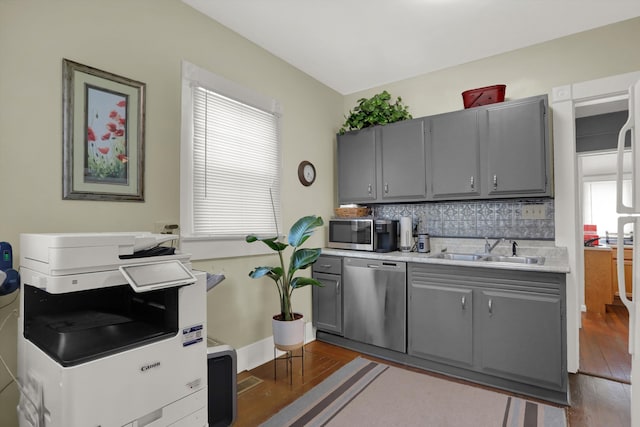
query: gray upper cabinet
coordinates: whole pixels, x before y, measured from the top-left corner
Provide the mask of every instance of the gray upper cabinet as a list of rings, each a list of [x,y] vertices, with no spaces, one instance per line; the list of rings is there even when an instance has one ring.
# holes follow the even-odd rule
[[[431,187],[431,197],[435,200],[466,198],[474,198],[480,195],[480,150],[477,117],[477,113],[474,109],[433,116],[425,119],[428,129],[429,165],[429,177],[428,182]]]
[[[361,203],[407,201],[426,201],[426,159],[423,120],[410,120],[350,132],[337,136],[338,168],[338,196],[340,203]]]
[[[484,152],[487,191],[486,195],[490,197],[543,196],[551,195],[549,135],[547,117],[548,106],[547,95],[542,95],[483,107],[479,112],[480,139]]]
[[[426,184],[426,170],[424,125],[421,119],[398,122],[380,127],[380,140],[382,189],[381,200],[386,201],[407,201],[426,200],[427,195]]]
[[[376,189],[376,145],[375,128],[366,128],[358,131],[349,132],[343,135],[338,135],[337,153],[338,159],[338,192],[340,203],[348,203],[371,202],[375,201],[377,196]]]
[[[488,199],[512,197],[546,197],[552,195],[551,160],[549,137],[547,94],[389,124],[338,135],[338,197],[340,203],[417,202],[431,200]]]

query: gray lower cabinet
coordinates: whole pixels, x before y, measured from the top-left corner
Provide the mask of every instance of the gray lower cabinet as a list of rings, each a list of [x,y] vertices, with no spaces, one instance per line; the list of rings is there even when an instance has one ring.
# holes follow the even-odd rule
[[[410,263],[408,269],[408,351],[409,355],[439,363],[442,366],[456,367],[521,384],[562,393],[567,391],[565,304],[565,274]]]
[[[472,328],[473,320],[473,289],[444,287],[421,282],[413,278],[409,290],[409,330],[408,353],[415,356],[435,359],[441,361],[468,366],[473,364]]]
[[[562,368],[562,301],[560,296],[530,292],[503,290],[484,290],[478,290],[478,350],[481,369],[490,374],[543,387],[560,388],[566,376]]]
[[[319,281],[323,286],[321,287],[313,286],[312,291],[313,325],[319,330],[334,333],[339,335],[343,335],[342,290],[342,280],[341,276],[342,264],[342,257],[320,256],[316,262],[312,267],[312,277]]]

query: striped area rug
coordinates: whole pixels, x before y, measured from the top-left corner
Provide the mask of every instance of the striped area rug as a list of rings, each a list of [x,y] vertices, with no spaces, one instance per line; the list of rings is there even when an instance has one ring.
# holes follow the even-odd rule
[[[567,426],[565,409],[535,402],[398,368],[361,358],[357,358],[334,373],[318,385],[264,423],[263,427],[304,426],[442,426],[563,427]]]

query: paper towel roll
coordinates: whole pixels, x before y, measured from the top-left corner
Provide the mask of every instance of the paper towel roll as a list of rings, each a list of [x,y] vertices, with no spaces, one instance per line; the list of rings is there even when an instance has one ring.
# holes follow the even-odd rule
[[[400,250],[404,252],[410,251],[412,246],[412,218],[407,216],[400,217]]]

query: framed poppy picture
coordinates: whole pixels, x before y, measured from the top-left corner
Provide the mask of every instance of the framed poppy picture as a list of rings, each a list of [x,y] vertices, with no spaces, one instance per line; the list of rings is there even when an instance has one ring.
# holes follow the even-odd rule
[[[68,60],[63,59],[63,199],[117,201],[144,201],[144,174],[145,84]]]

